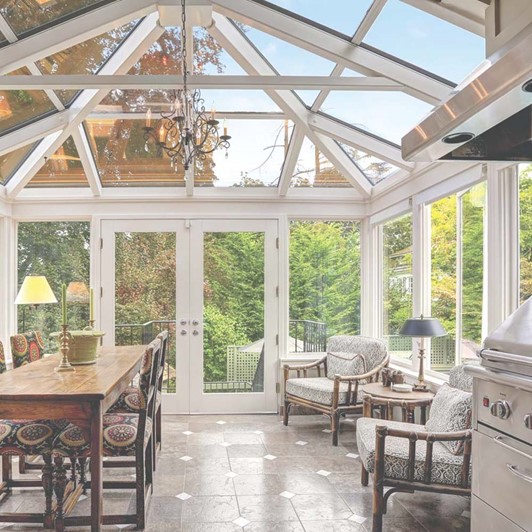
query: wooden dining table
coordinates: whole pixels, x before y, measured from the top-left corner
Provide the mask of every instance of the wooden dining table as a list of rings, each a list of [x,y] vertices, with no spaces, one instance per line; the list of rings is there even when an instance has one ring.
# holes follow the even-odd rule
[[[0,375],[0,419],[65,419],[79,426],[91,446],[90,475],[91,505],[91,531],[100,531],[103,524],[102,500],[103,496],[103,415],[118,398],[138,372],[146,345],[100,347],[96,364],[75,366],[75,372],[54,372],[60,361],[60,355],[52,355]]]

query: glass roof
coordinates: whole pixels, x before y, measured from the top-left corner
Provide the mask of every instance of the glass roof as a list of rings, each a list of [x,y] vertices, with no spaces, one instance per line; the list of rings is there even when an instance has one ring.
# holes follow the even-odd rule
[[[341,32],[347,35],[352,36],[371,4],[373,0],[357,0],[354,2],[351,0],[335,0],[333,10],[330,4],[321,0],[271,0],[275,5],[307,18],[315,22]]]
[[[351,188],[351,184],[318,149],[307,137],[305,137],[297,163],[292,178],[290,186],[295,187],[330,188]]]
[[[4,17],[15,33],[19,36],[29,31],[34,30],[68,17],[73,16],[86,9],[107,3],[110,0],[5,0],[0,8],[0,14]]]
[[[49,113],[57,109],[56,108],[43,90],[14,90],[6,91],[2,90],[0,93],[0,134],[8,131]],[[29,75],[30,73],[28,69],[24,67],[9,74],[10,75]]]
[[[43,74],[93,74],[97,72],[135,26],[135,22],[133,22],[67,49],[61,51],[38,62],[38,66]],[[63,103],[68,106],[77,93],[75,90],[62,90],[60,89],[55,91]]]
[[[39,170],[29,183],[28,187],[62,187],[83,186],[88,187],[88,184],[77,149],[72,137],[69,137],[64,143],[47,161]]]
[[[388,0],[380,14],[365,38],[364,42],[454,82],[459,82],[477,66],[485,57],[485,42],[483,38],[462,29],[432,15],[398,0]]]
[[[0,155],[0,183],[4,185],[6,184],[20,165],[37,144],[35,143],[17,149],[4,155]]]
[[[331,91],[321,107],[320,111],[381,137],[400,146],[402,137],[411,129],[417,125],[432,108],[429,104],[401,92]]]

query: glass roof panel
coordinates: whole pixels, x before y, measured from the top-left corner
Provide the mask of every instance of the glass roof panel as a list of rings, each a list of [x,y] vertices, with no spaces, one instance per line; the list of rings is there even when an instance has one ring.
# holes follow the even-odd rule
[[[109,32],[59,52],[36,63],[43,74],[93,74],[97,72],[111,55],[119,46],[135,26],[135,22],[132,22]],[[68,106],[78,91],[74,90],[59,90],[55,91],[63,103]]]
[[[47,161],[40,169],[31,180],[27,187],[33,188],[46,187],[89,187],[88,183],[76,146],[71,136],[64,143]]]
[[[432,15],[398,0],[388,0],[381,13],[366,36],[364,42],[454,82],[459,82],[485,59],[485,43],[483,38]]]
[[[18,36],[35,29],[74,16],[79,12],[102,4],[109,3],[110,0],[6,0],[0,8],[0,13],[7,21],[13,30]]]
[[[34,119],[44,115],[56,109],[43,90],[14,90],[8,91],[2,90],[0,93],[0,134],[20,126]],[[30,72],[25,67],[9,73],[9,75],[30,75]]]
[[[8,40],[7,40],[2,32],[0,32],[0,47],[4,46],[8,44],[9,44]]]
[[[352,188],[350,183],[316,147],[306,136],[305,138],[302,147],[291,182],[290,187],[333,188]]]
[[[143,128],[144,120],[102,119],[88,119],[85,123],[92,151],[94,155],[103,186],[184,186],[184,172],[181,166],[176,173],[171,167],[169,158],[162,151],[150,148],[146,150]]]
[[[338,143],[342,148],[350,157],[357,166],[362,170],[369,181],[374,185],[391,176],[400,169],[399,168],[372,155],[366,153],[359,149],[349,145],[340,142]]]
[[[246,35],[278,72],[283,75],[329,75],[335,65],[333,62],[291,44],[285,41],[250,27],[245,27]]]
[[[432,108],[430,105],[404,93],[388,91],[384,92],[370,91],[332,91],[319,110],[325,113],[395,143],[399,145],[403,136],[420,122],[425,115],[429,113]]]
[[[373,0],[358,0],[354,3],[353,0],[335,0],[333,9],[330,4],[321,0],[270,0],[275,4],[313,21],[343,33],[350,36],[354,34],[355,31]]]
[[[33,143],[0,156],[0,183],[5,185],[20,166],[27,156],[34,148],[39,143]]]
[[[216,150],[209,159],[212,165],[213,176],[210,182],[204,183],[199,179],[196,172],[195,181],[197,186],[236,187],[252,187],[277,186],[290,136],[292,127],[290,122],[282,120],[226,120],[225,124],[229,135],[231,135],[230,146],[226,156],[225,150]]]

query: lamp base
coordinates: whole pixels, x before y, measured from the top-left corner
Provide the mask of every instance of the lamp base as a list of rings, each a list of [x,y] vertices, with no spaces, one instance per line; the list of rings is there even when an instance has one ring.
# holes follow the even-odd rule
[[[425,383],[418,383],[413,386],[413,391],[422,392],[430,392],[429,388],[428,387]]]
[[[55,368],[54,369],[55,372],[71,372],[76,371],[74,367],[70,365],[66,365],[64,366],[60,365]]]

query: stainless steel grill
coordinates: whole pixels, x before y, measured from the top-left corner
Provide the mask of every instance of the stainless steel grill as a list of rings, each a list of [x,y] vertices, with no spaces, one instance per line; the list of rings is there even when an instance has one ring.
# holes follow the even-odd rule
[[[513,532],[532,531],[532,430],[532,297],[498,327],[486,340],[480,354],[481,366],[468,366],[466,370],[474,376],[473,399],[473,429],[472,532]]]

